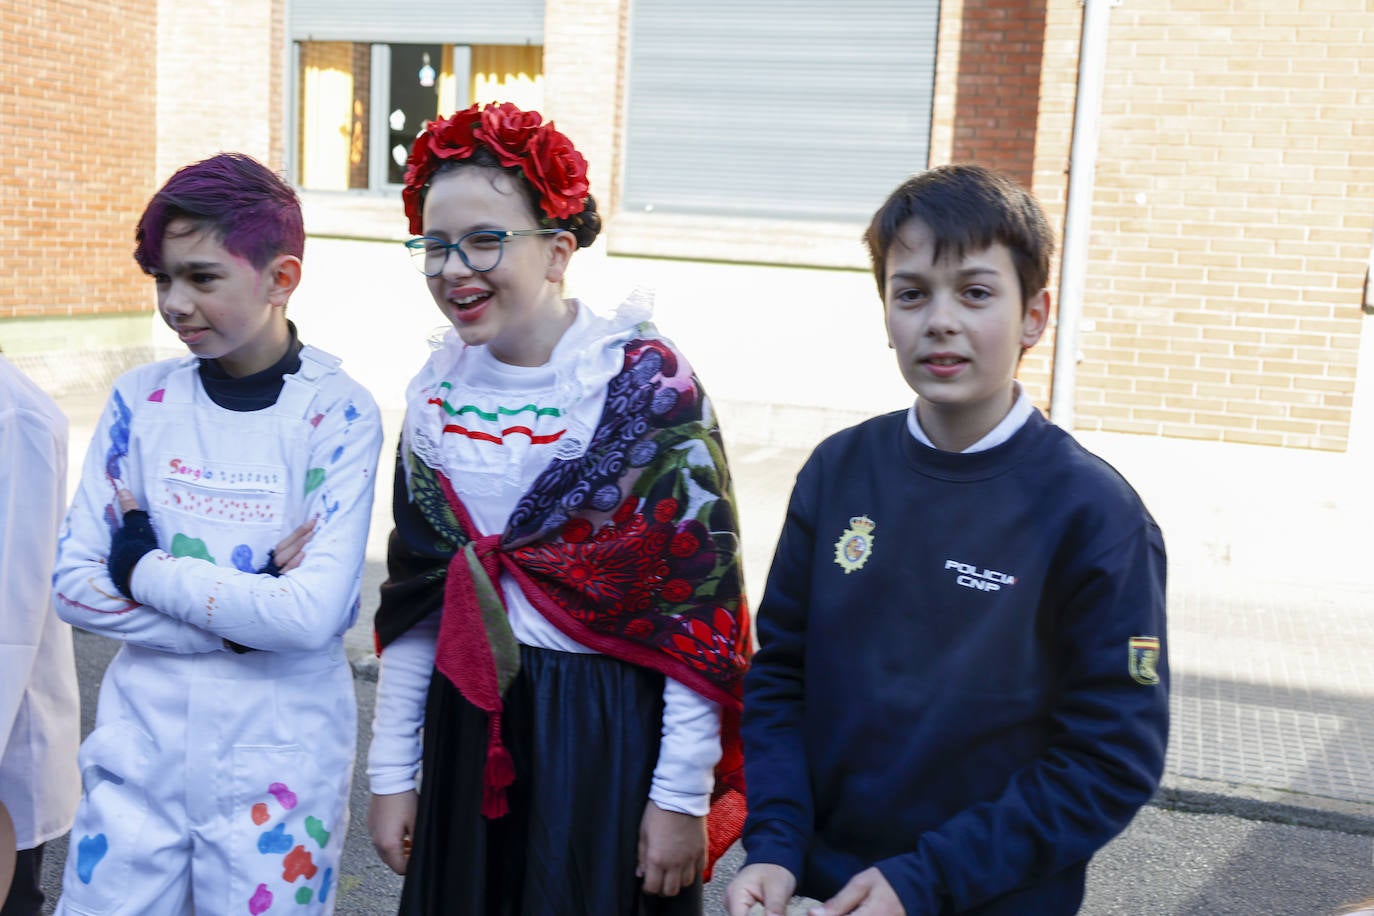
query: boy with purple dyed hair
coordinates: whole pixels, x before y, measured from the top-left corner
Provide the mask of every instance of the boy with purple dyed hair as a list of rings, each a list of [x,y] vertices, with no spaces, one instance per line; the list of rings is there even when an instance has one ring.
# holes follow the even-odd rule
[[[83,787],[57,912],[114,914],[261,913],[286,905],[300,913],[332,913],[338,864],[346,830],[357,712],[342,636],[355,617],[382,430],[374,400],[327,354],[301,343],[284,310],[300,279],[304,236],[298,199],[289,184],[248,156],[221,154],[178,171],[150,201],[137,227],[135,260],[155,280],[159,313],[193,355],[141,366],[118,379],[96,431],[58,549],[53,589],[58,612],[68,623],[124,642],[104,675],[95,729],[80,748]]]
[[[288,255],[298,260],[303,257],[305,237],[302,214],[294,189],[251,157],[235,153],[224,153],[182,169],[149,201],[137,227],[134,259],[146,274],[155,276],[168,225],[179,217],[214,225],[226,250],[248,260],[259,271],[278,255]]]

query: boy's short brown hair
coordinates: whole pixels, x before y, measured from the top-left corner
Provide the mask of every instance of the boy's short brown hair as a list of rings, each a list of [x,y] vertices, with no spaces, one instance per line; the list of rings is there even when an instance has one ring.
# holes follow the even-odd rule
[[[885,299],[885,275],[888,251],[906,222],[916,219],[925,224],[935,238],[934,259],[940,259],[948,247],[957,258],[1000,242],[1008,248],[1020,283],[1022,303],[1047,286],[1055,239],[1042,209],[1033,196],[1008,176],[986,167],[964,164],[938,166],[907,179],[893,192],[874,215],[864,235],[880,297]]]

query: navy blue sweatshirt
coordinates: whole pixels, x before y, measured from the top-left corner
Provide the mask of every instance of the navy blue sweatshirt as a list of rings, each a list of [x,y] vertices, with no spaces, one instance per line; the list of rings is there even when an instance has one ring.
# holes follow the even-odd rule
[[[1114,470],[1036,412],[1005,444],[972,455],[938,451],[913,440],[899,411],[866,422],[823,441],[799,473],[758,615],[759,649],[745,683],[743,728],[749,812],[744,839],[749,861],[781,864],[799,878],[798,892],[826,900],[859,871],[878,865],[911,916],[946,913],[1075,913],[1082,898],[1086,862],[1151,798],[1162,772],[1166,748],[1168,671],[1165,656],[1165,550],[1158,528],[1131,487]]]

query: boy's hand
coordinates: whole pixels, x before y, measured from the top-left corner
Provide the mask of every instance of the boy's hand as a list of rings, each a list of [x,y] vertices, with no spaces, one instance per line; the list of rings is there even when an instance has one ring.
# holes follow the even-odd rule
[[[296,529],[273,548],[269,553],[268,563],[257,572],[277,576],[294,569],[300,565],[304,557],[304,548],[313,535],[317,518],[312,518]]]
[[[795,890],[797,878],[788,870],[781,865],[763,863],[748,865],[739,871],[727,888],[725,897],[728,916],[747,916],[754,905],[762,905],[766,916],[785,916],[787,906]]]
[[[410,854],[419,796],[415,790],[405,792],[386,795],[372,794],[368,814],[368,824],[373,845],[383,862],[399,875],[405,875]]]
[[[115,492],[123,520],[120,528],[113,533],[107,566],[107,570],[113,583],[121,593],[132,601],[137,601],[130,591],[130,581],[135,565],[150,551],[157,549],[157,540],[148,513],[141,509],[132,493],[122,488]]]
[[[844,916],[849,913],[858,916],[905,916],[905,910],[896,893],[878,868],[872,867],[856,875],[833,897],[822,905],[811,910],[808,916]]]
[[[706,862],[707,835],[705,818],[664,810],[651,801],[646,806],[639,832],[637,876],[643,879],[643,893],[671,897],[695,883],[703,873]]]

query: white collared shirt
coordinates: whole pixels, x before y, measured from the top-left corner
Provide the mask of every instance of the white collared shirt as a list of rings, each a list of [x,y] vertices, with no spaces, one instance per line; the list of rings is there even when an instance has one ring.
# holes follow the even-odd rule
[[[1016,397],[1011,409],[996,426],[976,442],[960,452],[964,454],[974,453],[990,449],[1009,440],[1033,414],[1035,409],[1030,399],[1019,382],[1014,382]],[[932,448],[938,448],[924,431],[919,421],[915,401],[907,415],[907,425],[910,433],[920,443]]]

